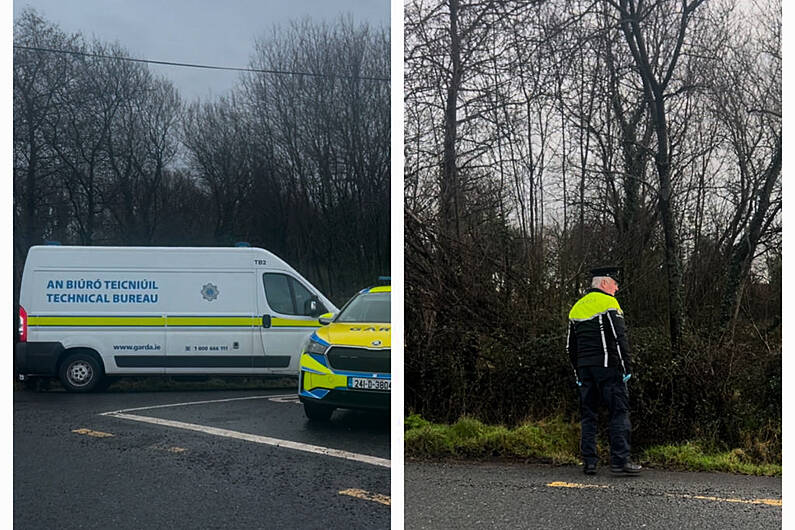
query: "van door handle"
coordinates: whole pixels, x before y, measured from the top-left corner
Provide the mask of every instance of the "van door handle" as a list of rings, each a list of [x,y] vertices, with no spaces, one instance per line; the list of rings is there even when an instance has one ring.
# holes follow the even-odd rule
[[[265,328],[270,328],[271,326],[271,316],[267,314],[266,314],[262,316],[262,327]]]

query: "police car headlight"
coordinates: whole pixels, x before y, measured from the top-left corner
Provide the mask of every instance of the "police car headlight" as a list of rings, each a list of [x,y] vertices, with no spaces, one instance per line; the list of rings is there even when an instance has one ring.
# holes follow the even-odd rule
[[[303,350],[306,353],[325,354],[329,347],[329,345],[317,337],[314,334],[309,337],[304,345]]]

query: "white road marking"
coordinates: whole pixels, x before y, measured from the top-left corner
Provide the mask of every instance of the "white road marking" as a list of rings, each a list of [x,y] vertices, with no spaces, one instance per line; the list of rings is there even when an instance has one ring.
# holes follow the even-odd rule
[[[375,465],[390,468],[390,460],[372,456],[297,442],[250,434],[224,429],[199,425],[183,422],[124,413],[120,411],[103,413],[103,415],[124,419],[200,432],[208,434],[242,440],[318,454]],[[271,396],[258,396],[262,397],[273,397]],[[218,400],[222,401],[232,401],[230,400]]]
[[[288,396],[275,396],[270,398],[269,401],[280,403],[301,404],[300,400],[296,394]]]
[[[102,413],[99,415],[113,415],[121,413],[146,410],[155,409],[193,405],[204,404],[227,402],[243,400],[282,398],[292,397],[296,394],[287,394],[285,395],[265,395],[223,399],[188,402],[160,405],[124,409]]]

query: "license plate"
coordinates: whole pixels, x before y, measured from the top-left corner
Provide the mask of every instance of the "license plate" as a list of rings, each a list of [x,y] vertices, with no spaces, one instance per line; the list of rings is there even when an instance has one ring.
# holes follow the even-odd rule
[[[391,380],[367,378],[350,377],[349,380],[349,387],[355,389],[385,391],[391,391]]]

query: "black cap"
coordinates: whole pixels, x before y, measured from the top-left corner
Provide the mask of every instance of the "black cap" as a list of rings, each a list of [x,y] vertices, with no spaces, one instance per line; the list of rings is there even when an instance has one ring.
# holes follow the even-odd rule
[[[599,266],[601,267],[596,267],[590,270],[591,277],[609,277],[613,279],[617,282],[619,282],[621,273],[621,267],[615,266]]]

